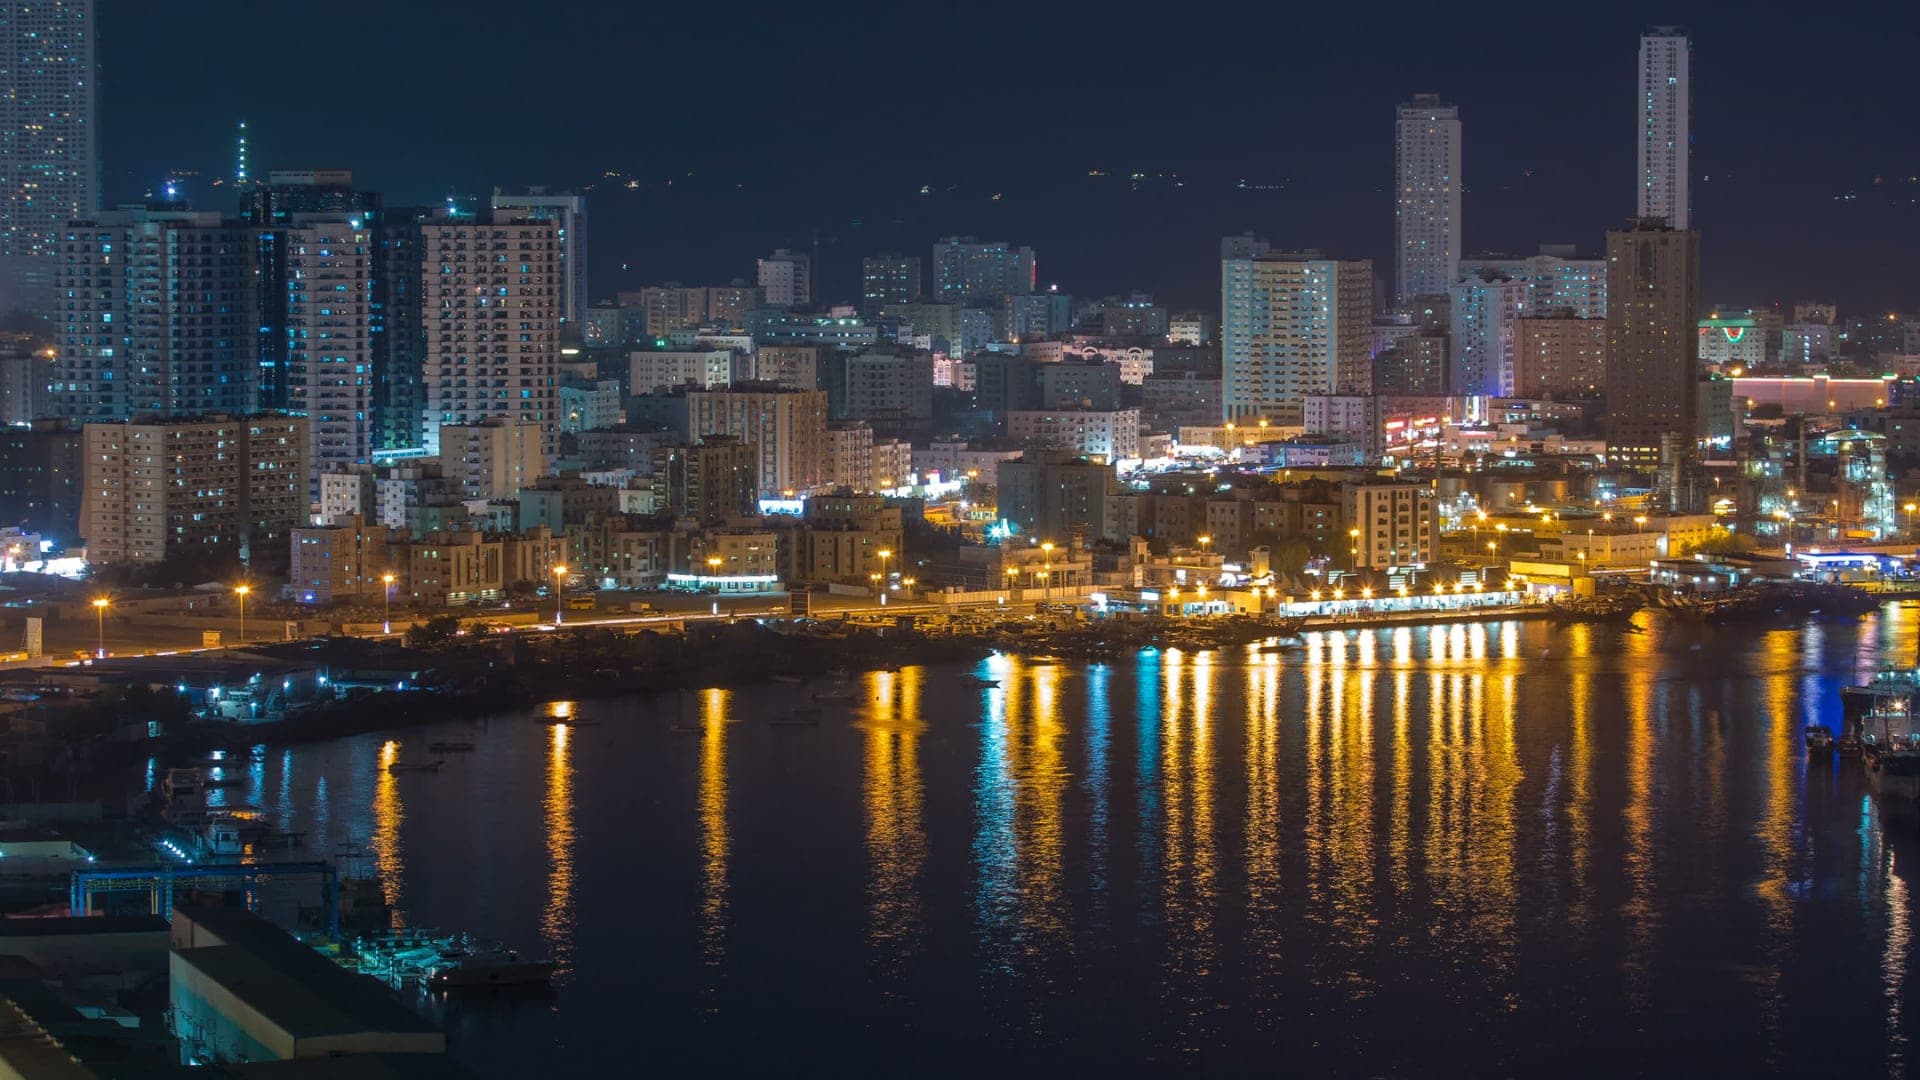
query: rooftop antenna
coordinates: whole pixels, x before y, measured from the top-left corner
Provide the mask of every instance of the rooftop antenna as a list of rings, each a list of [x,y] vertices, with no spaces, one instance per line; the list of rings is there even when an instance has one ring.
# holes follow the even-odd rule
[[[243,119],[238,122],[236,146],[236,166],[235,179],[236,183],[244,188],[249,182],[247,122]]]

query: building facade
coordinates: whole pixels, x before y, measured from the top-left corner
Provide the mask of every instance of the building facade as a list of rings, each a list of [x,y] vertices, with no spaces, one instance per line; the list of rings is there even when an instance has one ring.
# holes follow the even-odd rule
[[[1382,482],[1353,482],[1342,485],[1343,514],[1350,531],[1349,555],[1355,558],[1355,567],[1382,570],[1422,567],[1434,559],[1439,522],[1431,488],[1425,484]]]
[[[861,312],[871,320],[888,314],[891,305],[919,302],[923,288],[921,261],[918,257],[889,252],[864,258],[862,264],[862,297]]]
[[[1033,249],[1029,247],[1015,247],[1003,241],[982,243],[971,237],[947,237],[934,244],[932,254],[934,282],[933,299],[940,302],[965,304],[986,301],[997,301],[1006,296],[1031,294],[1034,290],[1037,270]]]
[[[1671,27],[1657,27],[1641,36],[1637,90],[1639,183],[1637,218],[1657,219],[1676,230],[1690,230],[1690,41],[1686,35]]]
[[[442,474],[458,499],[508,499],[546,474],[540,425],[495,419],[473,424],[442,425],[438,457]]]
[[[1461,128],[1457,107],[1431,94],[1416,94],[1412,100],[1398,105],[1396,113],[1396,299],[1403,307],[1419,296],[1444,295],[1456,278],[1461,253],[1461,171],[1462,159]]]
[[[6,4],[0,36],[0,71],[5,71],[6,93],[0,96],[0,311],[52,312],[59,287],[57,282],[58,252],[70,221],[91,216],[100,205],[101,175],[96,117],[97,87],[95,3],[91,0],[38,0]]]
[[[1108,463],[1140,457],[1140,415],[1137,409],[1100,410],[1082,409],[1018,410],[1008,413],[1008,438],[1021,445],[1065,450],[1079,456],[1101,459]]]
[[[587,211],[585,196],[571,193],[548,193],[544,188],[534,187],[522,194],[504,194],[496,188],[490,205],[496,212],[511,216],[553,222],[559,267],[557,295],[558,316],[562,335],[574,341],[583,337],[585,312],[589,303]]]
[[[689,390],[686,394],[689,438],[702,439],[714,435],[730,435],[756,447],[760,455],[759,496],[780,498],[787,492],[807,492],[826,482],[828,465],[827,396],[824,391],[790,391],[766,384],[743,383],[724,390]]]
[[[772,255],[758,260],[758,285],[767,306],[775,308],[807,307],[812,303],[811,274],[811,259],[809,255],[777,248]]]
[[[1659,218],[1644,218],[1628,229],[1608,231],[1609,303],[1605,396],[1609,459],[1621,464],[1644,468],[1658,463],[1663,436],[1693,436],[1697,382],[1697,323],[1699,286],[1698,233],[1670,228]]]
[[[1294,254],[1235,251],[1222,260],[1223,418],[1239,424],[1264,419],[1286,427],[1300,424],[1305,396],[1318,393],[1367,393],[1371,388],[1372,265],[1367,260],[1329,260],[1312,253]]]
[[[1522,397],[1583,398],[1597,397],[1604,391],[1607,349],[1607,320],[1593,318],[1549,317],[1545,318],[1523,318],[1516,321],[1515,393]]]

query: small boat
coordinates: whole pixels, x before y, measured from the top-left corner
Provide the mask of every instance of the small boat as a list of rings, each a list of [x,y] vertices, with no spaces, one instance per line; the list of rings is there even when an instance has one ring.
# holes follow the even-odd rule
[[[857,700],[856,694],[850,690],[831,690],[816,692],[811,695],[813,701],[817,703],[850,702]]]
[[[422,965],[427,972],[426,982],[429,989],[440,990],[486,987],[541,985],[549,983],[558,965],[553,960],[530,960],[522,958],[515,950],[495,945],[467,945],[441,949],[437,958]]]
[[[966,678],[975,686],[982,689],[989,688],[996,688],[1001,685],[999,680],[991,679],[975,675],[970,675]]]
[[[538,722],[548,726],[586,727],[599,725],[599,720],[553,717],[541,717]]]
[[[1834,752],[1835,744],[1831,731],[1823,725],[1809,725],[1804,732],[1806,750],[1810,754],[1830,754]]]
[[[433,742],[428,744],[428,750],[434,753],[467,752],[475,750],[475,744],[471,742],[458,741],[456,742]]]
[[[770,676],[773,681],[781,683],[792,684],[799,684],[804,681],[802,677],[797,675],[781,673],[783,674],[774,674]]]
[[[437,772],[444,763],[438,760],[430,762],[418,762],[396,761],[389,764],[388,772],[392,774],[418,772]]]
[[[1260,646],[1259,651],[1263,653],[1276,653],[1296,650],[1302,647],[1302,642],[1294,640],[1292,641],[1270,643]]]
[[[1836,745],[1840,751],[1848,753],[1857,753],[1860,749],[1860,741],[1857,735],[1847,731],[1838,738]]]

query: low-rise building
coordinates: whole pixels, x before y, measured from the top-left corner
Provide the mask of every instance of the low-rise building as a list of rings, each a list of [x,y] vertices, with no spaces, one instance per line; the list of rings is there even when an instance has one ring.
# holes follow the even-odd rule
[[[342,600],[380,599],[386,587],[383,578],[389,572],[388,529],[378,524],[368,524],[359,515],[347,515],[324,526],[293,529],[287,594],[299,603],[327,604]]]
[[[1010,439],[1027,446],[1067,450],[1079,455],[1101,458],[1110,463],[1139,457],[1140,414],[1138,409],[1098,410],[1063,410],[1017,410],[1008,413],[1008,434]]]

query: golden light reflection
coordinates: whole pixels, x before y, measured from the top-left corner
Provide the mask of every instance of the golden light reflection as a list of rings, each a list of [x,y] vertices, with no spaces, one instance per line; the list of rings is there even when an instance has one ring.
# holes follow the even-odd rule
[[[1281,674],[1276,667],[1265,665],[1249,667],[1247,677],[1245,769],[1247,781],[1245,840],[1246,890],[1249,916],[1249,955],[1257,965],[1270,969],[1277,964],[1281,935],[1275,920],[1282,889],[1279,861],[1281,851],[1280,826],[1279,725],[1278,692]]]
[[[1020,880],[1023,892],[1029,899],[1023,924],[1036,932],[1036,946],[1064,929],[1067,914],[1063,885],[1065,843],[1062,804],[1068,780],[1063,760],[1064,727],[1058,709],[1060,666],[1048,664],[1033,669],[1033,696],[1026,739],[1014,741],[1015,810],[1018,834],[1027,840],[1019,849]]]
[[[1575,927],[1583,929],[1590,924],[1593,887],[1591,876],[1593,736],[1593,677],[1585,667],[1578,667],[1570,675],[1570,695],[1571,729],[1566,771],[1567,781],[1566,807],[1568,868],[1572,892],[1569,920]],[[1570,627],[1571,655],[1584,658],[1590,647],[1590,628],[1584,625]]]
[[[703,960],[710,966],[718,966],[724,958],[728,892],[730,841],[727,812],[726,741],[733,692],[720,687],[703,690],[700,701],[701,738],[697,803],[701,830],[702,876],[702,902],[698,920]]]
[[[399,742],[387,739],[378,752],[372,809],[373,827],[369,842],[373,852],[377,874],[393,927],[399,928],[407,925],[401,903],[404,893],[401,829],[404,819],[397,778],[389,767],[398,760]]]
[[[1908,1040],[1904,1020],[1904,994],[1908,973],[1908,958],[1912,940],[1909,888],[1894,866],[1895,854],[1884,846],[1884,863],[1878,869],[1884,880],[1884,903],[1887,922],[1881,968],[1882,991],[1886,1004],[1885,1030],[1894,1059],[1892,1075],[1903,1075]]]
[[[1659,689],[1650,675],[1651,665],[1628,662],[1625,671],[1625,696],[1627,707],[1627,800],[1622,812],[1626,845],[1624,865],[1629,894],[1622,908],[1628,935],[1626,962],[1629,1001],[1643,1008],[1649,999],[1654,930],[1657,916],[1653,892],[1655,879],[1654,742],[1651,698]]]
[[[1799,665],[1799,647],[1791,633],[1775,631],[1767,634],[1764,645],[1765,659],[1761,707],[1768,722],[1758,736],[1763,739],[1764,806],[1756,827],[1763,854],[1762,878],[1755,891],[1765,910],[1766,924],[1762,945],[1767,961],[1758,974],[1766,989],[1758,997],[1769,1038],[1778,1038],[1781,1021],[1783,967],[1792,945],[1794,905],[1791,893],[1795,860],[1796,794],[1796,762],[1802,758],[1803,735],[1794,719],[1794,675]]]
[[[569,720],[573,718],[578,704],[572,701],[555,701],[547,703],[542,714],[548,719]]]
[[[549,867],[546,907],[542,917],[542,938],[550,956],[564,967],[570,966],[575,920],[573,898],[575,830],[573,815],[573,767],[570,754],[570,727],[566,724],[553,724],[550,729],[544,808]]]
[[[1412,738],[1410,723],[1412,688],[1412,671],[1399,669],[1394,675],[1393,712],[1393,733],[1388,848],[1391,885],[1397,899],[1406,899],[1411,891],[1411,883]]]
[[[865,734],[863,799],[867,826],[866,844],[869,868],[867,894],[869,914],[868,939],[877,959],[892,968],[916,949],[922,929],[920,877],[927,855],[923,816],[923,787],[917,748],[924,729],[919,713],[924,669],[914,666],[897,673],[874,672],[870,709],[861,724]]]

